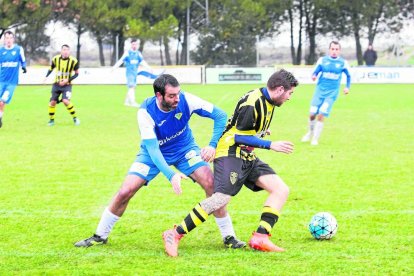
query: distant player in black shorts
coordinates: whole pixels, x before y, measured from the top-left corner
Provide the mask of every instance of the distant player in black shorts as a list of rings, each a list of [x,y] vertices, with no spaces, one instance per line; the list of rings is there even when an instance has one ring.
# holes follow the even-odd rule
[[[72,86],[71,82],[78,76],[79,70],[79,64],[78,60],[74,57],[70,55],[70,48],[67,44],[61,46],[61,54],[56,56],[52,58],[51,66],[46,75],[45,81],[52,71],[56,68],[56,75],[54,83],[52,87],[51,96],[49,104],[49,115],[50,119],[48,125],[53,127],[55,123],[55,114],[56,106],[59,102],[63,102],[73,119],[74,125],[79,125],[80,121],[77,117],[74,107],[70,100],[72,95]]]
[[[253,191],[266,190],[269,194],[264,206],[258,228],[249,241],[249,246],[255,250],[280,252],[285,250],[275,245],[269,240],[270,232],[280,216],[281,210],[287,199],[289,192],[289,188],[277,174],[265,163],[258,158],[254,151],[255,147],[271,150],[288,154],[293,151],[293,143],[286,141],[268,141],[263,139],[269,132],[269,126],[273,116],[275,106],[280,107],[285,101],[289,100],[298,82],[292,74],[284,70],[280,70],[272,75],[267,82],[267,86],[250,91],[239,100],[232,116],[228,121],[226,128],[218,142],[214,164],[214,194],[197,205],[193,209],[185,218],[182,223],[174,229],[167,230],[163,234],[164,243],[167,254],[174,257],[178,255],[178,245],[181,238],[207,219],[211,213],[229,203],[231,196],[235,196],[244,185]]]

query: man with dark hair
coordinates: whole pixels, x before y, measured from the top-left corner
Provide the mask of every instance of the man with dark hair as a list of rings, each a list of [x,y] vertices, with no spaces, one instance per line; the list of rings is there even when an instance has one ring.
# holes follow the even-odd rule
[[[138,68],[141,64],[149,70],[151,69],[147,62],[144,59],[141,53],[138,49],[138,43],[136,39],[131,39],[131,47],[128,51],[124,52],[123,56],[119,59],[113,67],[112,70],[120,66],[124,63],[126,70],[126,77],[127,81],[128,91],[126,95],[124,104],[127,106],[138,107],[140,105],[136,103],[135,96],[135,88],[137,84],[137,80]]]
[[[2,126],[3,122],[2,122],[4,110],[6,105],[10,103],[15,89],[18,84],[19,68],[22,67],[23,73],[26,73],[26,62],[23,48],[20,46],[14,43],[14,36],[13,32],[9,31],[4,31],[4,46],[0,48],[0,129]]]
[[[138,112],[138,123],[141,136],[141,147],[135,161],[131,166],[122,186],[102,215],[94,236],[78,242],[74,246],[81,247],[87,247],[97,244],[105,244],[114,225],[124,213],[129,201],[141,187],[145,186],[161,172],[170,182],[174,191],[178,195],[182,193],[181,186],[181,179],[188,176],[203,188],[208,197],[213,193],[213,175],[208,163],[213,161],[216,151],[217,142],[224,129],[227,116],[223,111],[212,104],[182,90],[176,78],[171,75],[163,74],[156,79],[153,84],[155,96],[145,99]],[[188,124],[191,116],[194,113],[200,116],[214,119],[213,135],[208,146],[200,149],[196,143]],[[214,213],[226,247],[235,248],[245,247],[245,243],[236,239],[230,216],[229,217],[224,205]],[[170,168],[170,164],[176,167],[181,173],[176,172]]]
[[[332,41],[329,45],[329,54],[324,57],[319,58],[312,76],[312,80],[314,81],[319,77],[315,91],[311,103],[309,119],[309,131],[302,137],[302,142],[307,142],[311,141],[311,145],[317,146],[324,124],[325,118],[329,117],[331,111],[334,103],[338,97],[343,72],[346,75],[347,79],[345,88],[343,89],[344,95],[348,94],[351,82],[351,76],[349,70],[349,66],[346,60],[340,57],[341,47],[338,41]]]
[[[63,102],[71,116],[75,125],[80,125],[80,121],[77,117],[74,106],[70,100],[72,96],[72,81],[78,77],[79,71],[79,64],[78,60],[74,57],[70,55],[70,48],[67,44],[63,44],[61,48],[61,54],[53,57],[50,68],[49,69],[44,80],[44,84],[46,82],[47,78],[56,67],[56,73],[54,82],[52,88],[50,101],[48,110],[50,119],[48,123],[49,126],[54,126],[55,122],[55,118],[56,106],[59,102]]]
[[[163,235],[165,249],[168,255],[174,257],[178,256],[178,245],[181,238],[207,219],[210,214],[228,204],[232,196],[237,195],[243,185],[255,192],[265,189],[269,194],[264,205],[259,225],[249,241],[249,246],[254,249],[264,251],[280,252],[285,250],[273,244],[269,239],[270,232],[277,221],[283,206],[287,199],[289,191],[288,187],[269,165],[260,160],[253,151],[255,147],[271,150],[288,154],[293,151],[293,143],[286,141],[273,141],[264,140],[263,137],[268,134],[275,107],[280,107],[285,101],[289,100],[298,82],[292,74],[283,69],[274,73],[269,79],[266,87],[253,90],[244,95],[238,102],[232,116],[228,121],[225,131],[218,142],[216,156],[214,163],[214,194],[195,206],[192,210],[176,228],[165,231]]]

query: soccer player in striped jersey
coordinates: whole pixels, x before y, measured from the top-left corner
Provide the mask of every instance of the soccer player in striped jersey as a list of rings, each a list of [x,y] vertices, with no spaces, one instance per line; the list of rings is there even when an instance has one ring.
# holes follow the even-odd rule
[[[347,78],[345,87],[343,91],[345,95],[348,94],[351,82],[351,78],[347,61],[340,57],[341,47],[338,41],[332,41],[329,46],[329,55],[319,58],[312,76],[312,80],[315,81],[320,74],[317,84],[314,95],[311,102],[309,121],[309,131],[302,137],[302,142],[307,142],[311,141],[311,145],[318,145],[320,136],[323,128],[325,118],[329,117],[331,111],[334,103],[339,95],[339,91],[342,75],[343,72]]]
[[[53,86],[52,87],[51,96],[49,104],[49,115],[50,119],[48,123],[49,126],[54,126],[55,122],[55,118],[56,106],[59,102],[63,102],[71,116],[75,125],[80,125],[80,121],[77,117],[75,109],[73,105],[70,100],[72,96],[72,81],[78,77],[79,71],[79,64],[78,60],[74,57],[70,55],[70,48],[67,44],[63,44],[61,48],[61,54],[53,57],[50,68],[47,72],[44,82],[46,82],[47,78],[56,67],[56,74]]]
[[[15,38],[13,32],[7,30],[4,34],[4,46],[0,48],[0,128],[2,127],[3,121],[2,122],[5,106],[5,105],[10,103],[15,89],[18,84],[19,68],[22,67],[23,73],[26,73],[26,62],[23,48],[13,42]]]
[[[148,69],[151,69],[147,62],[144,59],[141,53],[138,49],[138,43],[136,39],[131,40],[131,47],[128,51],[124,52],[123,56],[119,59],[113,67],[112,70],[118,67],[124,63],[126,70],[126,76],[128,89],[124,103],[126,106],[139,107],[139,103],[136,103],[135,96],[135,88],[137,84],[138,66],[142,65]]]
[[[237,195],[243,185],[255,192],[265,189],[269,194],[264,204],[258,228],[253,234],[249,242],[249,246],[254,249],[264,251],[280,252],[285,250],[271,243],[269,237],[272,229],[279,218],[282,208],[288,198],[289,188],[270,166],[259,159],[254,152],[254,148],[267,149],[288,154],[293,151],[293,143],[286,141],[270,141],[262,139],[269,133],[269,127],[276,107],[280,107],[285,101],[289,100],[298,82],[292,74],[283,69],[274,73],[269,79],[266,87],[253,90],[244,95],[238,102],[232,116],[228,121],[226,128],[217,145],[216,157],[214,161],[214,194],[210,197],[197,204],[178,226],[163,233],[165,249],[168,255],[174,257],[178,256],[178,245],[181,238],[207,219],[210,214],[228,204],[232,196]]]
[[[216,151],[217,142],[225,127],[227,116],[223,111],[212,104],[180,89],[178,81],[172,75],[164,74],[156,78],[153,85],[155,96],[146,99],[140,107],[137,118],[141,137],[141,147],[135,161],[131,166],[122,186],[102,215],[95,233],[92,237],[76,242],[75,247],[87,247],[97,244],[105,244],[111,231],[116,223],[123,214],[130,200],[140,188],[146,186],[161,172],[170,182],[175,193],[181,195],[181,178],[188,176],[203,188],[207,196],[211,196],[213,192],[213,174],[208,163],[213,161]],[[214,120],[213,134],[208,146],[200,149],[196,143],[189,125],[189,119],[194,114]],[[231,248],[240,248],[245,247],[245,243],[236,239],[230,216],[223,205],[221,209],[217,209],[214,214],[225,246]],[[182,173],[176,172],[169,167],[172,165]]]

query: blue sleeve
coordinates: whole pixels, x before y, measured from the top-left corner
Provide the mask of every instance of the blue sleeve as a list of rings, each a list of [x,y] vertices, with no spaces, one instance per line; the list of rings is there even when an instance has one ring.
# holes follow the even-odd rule
[[[21,66],[22,68],[26,68],[26,61],[25,57],[23,57],[20,53],[20,60]]]
[[[313,75],[317,75],[316,76],[322,71],[322,66],[319,64],[315,69],[313,73]]]
[[[351,76],[348,69],[346,68],[344,68],[343,72],[344,72],[347,78],[346,82],[346,86],[349,90],[351,83]]]
[[[235,134],[235,142],[238,144],[266,149],[270,149],[271,141],[261,139],[253,135],[241,135]]]
[[[159,170],[166,176],[169,181],[171,181],[171,179],[175,174],[175,173],[169,166],[165,160],[160,150],[159,145],[157,139],[145,139],[143,140],[142,141],[143,145],[145,146],[152,160]]]
[[[227,120],[227,115],[224,111],[219,108],[215,106],[214,106],[213,110],[211,113],[205,110],[201,109],[194,110],[194,114],[195,113],[203,117],[207,117],[213,119],[214,123],[213,134],[211,139],[209,145],[215,148],[217,147],[217,145],[218,141],[222,134],[225,128]]]

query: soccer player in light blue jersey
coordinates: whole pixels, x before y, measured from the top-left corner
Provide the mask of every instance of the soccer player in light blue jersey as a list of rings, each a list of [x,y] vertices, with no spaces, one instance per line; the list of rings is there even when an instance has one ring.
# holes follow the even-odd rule
[[[128,90],[124,103],[126,106],[139,107],[139,104],[136,103],[135,96],[135,88],[137,84],[137,79],[138,69],[141,64],[149,70],[151,70],[151,68],[148,64],[144,59],[141,53],[138,49],[138,43],[136,39],[131,40],[131,46],[130,50],[126,51],[113,67],[112,70],[120,66],[124,63],[126,70],[126,75]]]
[[[178,81],[172,75],[164,74],[156,78],[153,85],[155,96],[145,99],[138,112],[138,124],[141,136],[141,147],[135,161],[131,166],[122,186],[103,213],[95,234],[91,237],[74,244],[78,247],[87,247],[97,244],[105,244],[109,235],[115,224],[123,214],[129,201],[141,187],[146,186],[161,172],[170,182],[174,191],[178,195],[182,193],[181,184],[181,179],[188,176],[197,183],[205,190],[206,196],[211,196],[213,192],[213,174],[208,163],[214,160],[218,141],[225,127],[227,116],[223,111],[212,104],[180,89]],[[214,120],[213,134],[208,146],[200,149],[196,143],[188,123],[193,114],[209,118]],[[226,205],[214,212],[225,246],[231,248],[240,248],[245,247],[246,243],[236,239],[231,219],[226,210]],[[180,173],[170,169],[172,164]]]
[[[325,118],[329,116],[334,103],[339,95],[339,91],[342,75],[343,72],[347,78],[345,87],[343,91],[345,95],[349,92],[351,81],[348,62],[341,57],[340,56],[341,47],[338,41],[332,41],[329,46],[329,55],[319,58],[312,76],[312,80],[316,80],[319,74],[319,77],[313,98],[311,102],[309,122],[309,130],[302,139],[302,142],[306,142],[311,141],[311,145],[318,145],[319,138],[323,128]]]
[[[10,31],[6,31],[4,34],[4,46],[0,48],[0,129],[2,126],[2,119],[5,107],[5,105],[10,103],[15,89],[18,83],[19,71],[20,67],[22,67],[23,73],[26,73],[26,63],[25,58],[24,51],[22,47],[14,43],[14,34]]]

